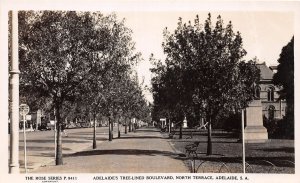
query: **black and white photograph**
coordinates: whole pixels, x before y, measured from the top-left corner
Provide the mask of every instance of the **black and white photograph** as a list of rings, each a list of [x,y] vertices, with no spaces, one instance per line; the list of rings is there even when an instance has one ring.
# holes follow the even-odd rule
[[[259,182],[296,182],[300,180],[298,172],[297,121],[297,67],[293,58],[299,59],[299,35],[300,1],[294,1],[241,1],[237,2],[223,1],[218,2],[198,1],[116,1],[49,1],[41,2],[31,0],[27,2],[17,0],[1,2],[1,86],[1,106],[2,136],[0,182],[54,183],[93,182]]]

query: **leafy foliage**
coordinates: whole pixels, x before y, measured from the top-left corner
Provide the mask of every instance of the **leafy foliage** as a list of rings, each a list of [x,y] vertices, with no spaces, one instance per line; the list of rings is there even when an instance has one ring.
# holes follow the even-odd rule
[[[199,22],[199,18],[197,15],[193,24],[189,21],[187,24],[182,22],[182,18],[179,18],[178,25],[174,33],[170,33],[166,28],[164,32],[164,40],[163,44],[164,52],[167,57],[164,65],[158,62],[152,72],[156,74],[152,81],[154,96],[154,107],[163,105],[166,111],[181,111],[185,115],[204,117],[209,121],[214,121],[242,108],[246,107],[248,102],[252,100],[254,91],[253,85],[259,80],[259,71],[255,66],[255,62],[252,61],[246,62],[241,59],[247,54],[242,45],[242,38],[240,32],[234,33],[231,21],[225,26],[220,16],[217,17],[217,21],[214,27],[212,25],[210,13],[203,26]]]
[[[135,53],[134,43],[131,37],[131,30],[124,26],[124,21],[118,21],[115,14],[105,16],[99,12],[52,11],[22,11],[19,13],[20,51],[20,71],[21,69],[20,82],[21,94],[34,102],[40,101],[37,107],[42,107],[43,101],[51,104],[56,109],[57,125],[57,155],[56,164],[62,164],[61,127],[63,123],[63,118],[72,115],[78,116],[78,112],[87,119],[90,114],[102,113],[103,116],[110,116],[119,111],[127,101],[128,95],[138,93],[138,100],[139,108],[143,103],[146,112],[147,106],[140,87],[133,88],[138,92],[132,93],[128,93],[132,88],[127,88],[127,81],[131,82],[130,74],[132,67],[140,60],[140,53]],[[133,114],[129,117],[140,117],[140,114]]]
[[[291,138],[295,137],[294,136],[294,36],[289,43],[285,46],[282,49],[282,51],[278,60],[279,63],[278,68],[278,72],[274,74],[273,79],[274,84],[282,88],[279,92],[280,98],[281,99],[286,99],[287,105],[286,115],[282,121],[280,121],[280,128],[282,131],[282,135]]]
[[[282,89],[279,93],[281,99],[286,99],[287,101],[288,106],[288,110],[293,111],[294,109],[294,36],[289,43],[285,46],[282,49],[282,51],[278,60],[279,63],[278,68],[278,72],[274,74],[273,79],[274,84],[278,86],[282,87]]]

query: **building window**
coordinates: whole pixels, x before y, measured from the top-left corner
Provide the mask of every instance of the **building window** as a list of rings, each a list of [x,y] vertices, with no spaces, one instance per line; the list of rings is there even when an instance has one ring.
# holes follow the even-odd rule
[[[271,105],[270,107],[269,105],[268,112],[268,119],[272,119],[270,120],[274,119],[275,115],[275,107]]]
[[[255,89],[255,97],[256,99],[260,99],[260,95],[261,89],[259,86],[256,86]]]
[[[267,91],[268,99],[268,101],[274,101],[274,88],[273,87],[269,87]]]

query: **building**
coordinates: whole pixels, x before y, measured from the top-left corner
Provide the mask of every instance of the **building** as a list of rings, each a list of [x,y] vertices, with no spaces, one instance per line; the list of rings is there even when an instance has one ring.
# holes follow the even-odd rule
[[[260,99],[262,104],[262,110],[263,116],[264,116],[269,119],[282,119],[286,112],[286,101],[284,100],[279,99],[279,96],[278,91],[281,89],[272,83],[273,76],[276,72],[277,70],[277,66],[272,66],[268,67],[265,62],[264,63],[258,64],[257,63],[257,67],[260,69],[261,75],[261,76],[259,84],[255,86],[255,95],[256,99]]]

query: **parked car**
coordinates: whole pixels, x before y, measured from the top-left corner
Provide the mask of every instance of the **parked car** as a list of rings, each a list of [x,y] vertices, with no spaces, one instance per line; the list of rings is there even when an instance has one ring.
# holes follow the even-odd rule
[[[38,130],[42,131],[46,131],[51,130],[51,128],[48,124],[44,123],[42,123],[38,128]]]

